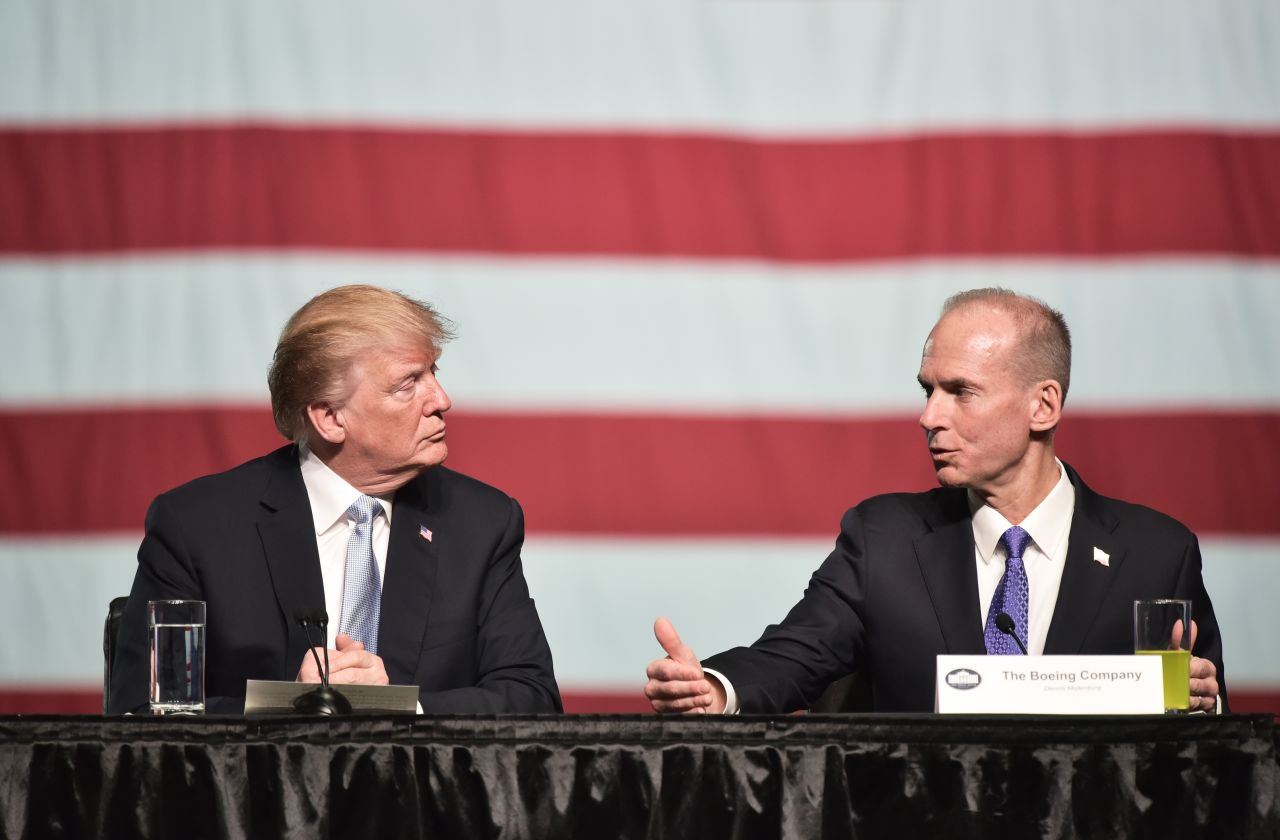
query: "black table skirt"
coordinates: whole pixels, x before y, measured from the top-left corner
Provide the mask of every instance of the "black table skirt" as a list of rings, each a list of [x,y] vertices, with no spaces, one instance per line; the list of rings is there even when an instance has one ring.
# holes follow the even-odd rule
[[[983,837],[1280,838],[1280,771],[1277,767],[1277,731],[1270,716],[1062,718],[1058,717],[812,716],[774,717],[535,716],[303,718],[164,718],[0,717],[0,836],[7,838],[173,837],[558,838]]]

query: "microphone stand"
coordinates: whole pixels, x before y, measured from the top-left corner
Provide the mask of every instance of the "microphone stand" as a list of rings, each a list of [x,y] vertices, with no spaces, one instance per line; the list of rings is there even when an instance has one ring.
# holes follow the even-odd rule
[[[321,611],[314,613],[300,611],[295,614],[295,618],[304,630],[313,656],[320,671],[321,685],[297,697],[293,703],[294,710],[302,714],[311,714],[325,716],[340,716],[352,714],[352,706],[345,696],[331,687],[328,681],[327,621],[327,613]],[[322,665],[309,627],[313,621],[321,629],[324,654],[324,664]]]

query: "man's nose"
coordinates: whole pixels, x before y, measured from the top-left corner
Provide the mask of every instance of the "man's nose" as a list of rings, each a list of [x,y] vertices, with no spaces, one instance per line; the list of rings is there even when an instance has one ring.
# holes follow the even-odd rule
[[[452,406],[452,402],[444,388],[437,382],[435,386],[433,397],[424,403],[424,414],[430,415],[437,413],[444,413],[450,410]]]
[[[941,412],[938,404],[936,391],[926,399],[925,406],[920,416],[918,421],[921,427],[927,431],[933,431],[940,427],[941,419]]]

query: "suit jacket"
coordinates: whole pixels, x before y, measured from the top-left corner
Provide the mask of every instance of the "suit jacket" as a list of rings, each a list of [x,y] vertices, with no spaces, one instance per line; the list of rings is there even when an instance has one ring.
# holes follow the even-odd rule
[[[312,516],[295,446],[288,446],[223,473],[201,478],[159,496],[148,511],[135,580],[122,621],[112,676],[110,710],[120,712],[146,709],[149,674],[146,602],[153,599],[198,599],[206,601],[206,703],[208,712],[242,712],[246,679],[294,680],[309,646],[304,632],[293,620],[295,609],[323,607],[325,599]],[[426,471],[395,493],[381,604],[379,651],[392,684],[418,685],[423,709],[427,713],[562,712],[549,648],[522,572],[523,514],[518,504],[499,490],[438,465]],[[433,532],[431,541],[419,534],[424,524]]]
[[[702,664],[723,673],[732,682],[744,713],[777,713],[809,707],[830,683],[855,671],[868,681],[875,711],[928,713],[934,709],[936,655],[985,653],[975,566],[975,549],[967,493],[961,489],[940,488],[925,493],[882,495],[865,501],[845,514],[835,549],[813,576],[802,599],[779,625],[770,626],[755,644],[713,656]],[[1132,654],[1134,599],[1175,597],[1192,599],[1192,618],[1199,624],[1195,653],[1216,664],[1224,711],[1227,697],[1218,624],[1202,581],[1200,553],[1195,535],[1174,519],[1144,507],[1094,494],[1070,467],[1066,467],[1076,495],[1061,585],[1045,644],[1045,654]],[[1109,566],[1093,560],[1095,546],[1110,555]]]

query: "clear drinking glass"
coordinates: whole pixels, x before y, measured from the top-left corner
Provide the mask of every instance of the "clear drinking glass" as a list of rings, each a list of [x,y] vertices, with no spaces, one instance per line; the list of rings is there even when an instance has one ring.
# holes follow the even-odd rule
[[[148,601],[149,648],[150,652],[150,707],[152,714],[203,714],[205,709],[205,602],[185,600]]]
[[[1162,662],[1164,705],[1166,714],[1186,713],[1190,709],[1189,694],[1191,601],[1178,599],[1154,599],[1134,601],[1134,649],[1136,654],[1160,656]]]

